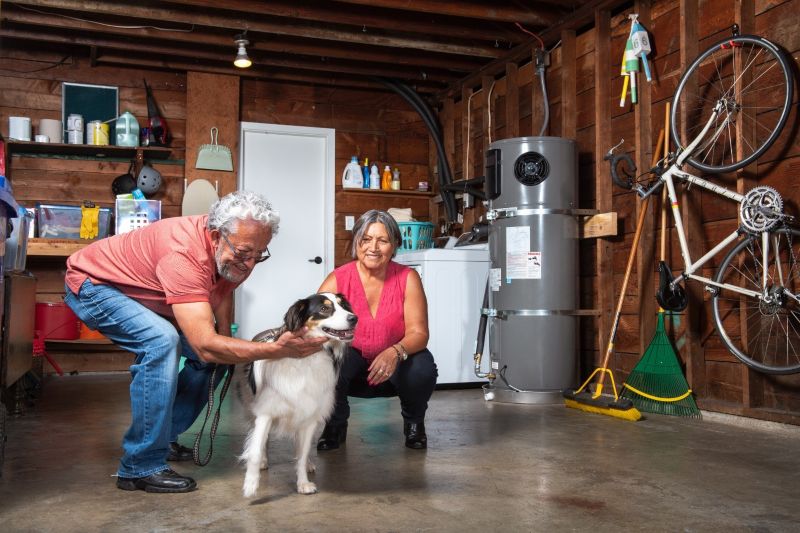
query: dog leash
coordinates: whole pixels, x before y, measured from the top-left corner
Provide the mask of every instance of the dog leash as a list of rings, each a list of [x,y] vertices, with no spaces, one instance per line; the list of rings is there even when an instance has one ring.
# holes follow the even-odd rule
[[[232,380],[233,374],[235,369],[235,365],[225,365],[230,367],[220,393],[219,405],[213,419],[209,435],[209,446],[208,451],[204,459],[200,460],[200,444],[205,428],[214,405],[214,384],[216,372],[221,365],[215,365],[210,378],[209,389],[209,395],[206,414],[204,421],[200,430],[196,437],[193,448],[193,460],[196,465],[201,466],[206,466],[210,461],[213,451],[213,441],[215,437],[218,426],[222,404]]]

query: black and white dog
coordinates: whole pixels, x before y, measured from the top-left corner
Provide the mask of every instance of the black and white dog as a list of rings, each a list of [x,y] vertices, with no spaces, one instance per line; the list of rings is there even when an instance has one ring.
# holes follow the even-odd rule
[[[308,480],[307,472],[313,472],[316,468],[308,458],[315,432],[320,424],[325,422],[333,410],[335,389],[340,366],[346,347],[353,338],[357,317],[342,294],[320,293],[297,301],[286,313],[283,326],[259,333],[252,341],[272,342],[286,331],[296,331],[305,326],[309,329],[304,337],[325,337],[329,339],[319,352],[303,358],[284,358],[272,360],[260,360],[253,363],[249,375],[250,386],[254,394],[250,408],[255,417],[254,424],[247,437],[243,454],[239,457],[247,465],[242,494],[246,497],[254,496],[259,486],[260,470],[268,468],[267,443],[270,431],[277,435],[293,437],[295,442],[297,491],[303,494],[317,493],[317,486]]]

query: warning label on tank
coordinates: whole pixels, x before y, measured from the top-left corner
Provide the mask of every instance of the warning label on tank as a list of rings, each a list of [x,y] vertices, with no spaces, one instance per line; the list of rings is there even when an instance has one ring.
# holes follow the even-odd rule
[[[541,279],[541,252],[528,252],[524,253],[507,253],[506,262],[506,277],[509,283],[511,279]]]
[[[496,292],[500,290],[502,277],[501,276],[501,268],[491,268],[489,272],[489,281],[491,290]]]
[[[541,252],[530,250],[530,226],[522,226],[520,227],[510,227],[506,228],[506,282],[510,283],[512,279],[541,279]]]

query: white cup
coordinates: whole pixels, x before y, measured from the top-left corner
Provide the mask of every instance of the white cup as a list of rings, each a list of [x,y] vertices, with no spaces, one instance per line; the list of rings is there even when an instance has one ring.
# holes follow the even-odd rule
[[[51,138],[47,135],[37,134],[39,135],[35,135],[35,142],[44,143],[49,143]]]
[[[26,141],[31,141],[31,119],[28,117],[13,117],[9,117],[9,138],[13,140]]]

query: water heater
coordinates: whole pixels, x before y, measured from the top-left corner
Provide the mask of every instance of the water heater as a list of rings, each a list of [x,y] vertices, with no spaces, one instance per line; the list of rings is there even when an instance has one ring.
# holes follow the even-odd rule
[[[482,311],[489,316],[490,360],[495,379],[484,388],[486,399],[516,403],[553,403],[561,401],[561,391],[576,385],[579,290],[578,269],[578,215],[583,213],[577,209],[577,151],[575,141],[556,137],[522,137],[500,140],[491,144],[488,151],[485,188],[489,202],[488,206],[490,263],[488,308]]]

